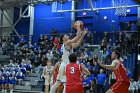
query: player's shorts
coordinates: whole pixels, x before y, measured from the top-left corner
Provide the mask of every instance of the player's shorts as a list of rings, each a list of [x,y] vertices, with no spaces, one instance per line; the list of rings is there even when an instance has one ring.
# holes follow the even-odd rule
[[[57,77],[57,81],[66,82],[66,76],[63,75],[63,73],[65,69],[64,70],[65,66],[69,63],[67,62],[68,63],[64,62],[61,62],[59,69],[59,71]]]
[[[2,80],[2,84],[9,84],[9,80]]]
[[[53,78],[52,76],[49,83],[48,78],[50,77],[46,77],[45,81],[45,85],[48,85],[53,84]]]
[[[15,85],[16,84],[16,80],[10,80],[10,84],[14,84]]]
[[[17,79],[24,79],[24,76],[16,76]]]
[[[117,82],[111,86],[110,89],[111,90],[115,93],[128,93],[129,85],[130,87],[130,82]]]
[[[84,93],[84,89],[83,86],[66,86],[66,92],[64,93]]]

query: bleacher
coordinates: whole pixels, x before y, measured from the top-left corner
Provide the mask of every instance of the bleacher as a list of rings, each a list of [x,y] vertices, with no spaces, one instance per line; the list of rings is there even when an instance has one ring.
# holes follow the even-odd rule
[[[28,92],[26,91],[34,93],[37,92],[41,92],[42,91],[42,87],[44,83],[42,79],[40,78],[41,74],[42,73],[30,73],[28,77],[24,77],[26,78],[23,80],[21,85],[15,85],[15,89],[14,87],[15,90],[13,91],[19,91],[22,92],[20,91],[24,92]]]

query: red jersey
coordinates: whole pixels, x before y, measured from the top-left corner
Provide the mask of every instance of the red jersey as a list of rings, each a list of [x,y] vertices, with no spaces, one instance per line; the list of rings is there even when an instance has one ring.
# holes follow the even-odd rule
[[[82,86],[82,82],[81,73],[82,69],[81,71],[81,65],[75,63],[71,63],[67,65],[66,66],[65,70],[66,76],[66,86]]]
[[[119,63],[119,67],[117,69],[113,69],[114,75],[115,73],[116,81],[119,82],[123,82],[121,81],[128,82],[129,82],[129,78],[127,77],[125,69],[121,61]]]
[[[57,82],[56,81],[57,76],[59,71],[59,66],[58,66],[55,71],[53,75],[53,83]],[[59,64],[60,64],[60,63],[59,62]]]

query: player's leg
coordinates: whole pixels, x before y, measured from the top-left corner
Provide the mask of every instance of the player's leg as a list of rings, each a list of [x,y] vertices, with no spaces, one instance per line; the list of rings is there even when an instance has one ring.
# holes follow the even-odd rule
[[[57,77],[57,80],[53,86],[51,87],[50,92],[51,93],[55,93],[58,87],[61,83],[63,79],[63,73],[62,75],[65,65],[66,65],[63,61],[60,65],[59,70]]]
[[[49,82],[48,78],[45,78],[45,93],[49,93]]]
[[[66,87],[66,83],[63,83],[64,89],[63,88],[63,93],[65,93]]]
[[[4,92],[5,88],[4,86],[6,85],[2,84],[2,93]]]
[[[13,84],[9,84],[10,92],[11,93],[13,93]]]
[[[54,85],[51,87],[50,92],[51,93],[55,93],[56,91],[56,90],[61,83],[60,81],[56,81]]]
[[[57,89],[56,93],[62,93],[63,89],[63,84],[61,83]]]
[[[8,85],[10,84],[6,83],[5,86],[5,93],[7,93]]]
[[[49,91],[49,85],[45,85],[45,93],[48,93]]]

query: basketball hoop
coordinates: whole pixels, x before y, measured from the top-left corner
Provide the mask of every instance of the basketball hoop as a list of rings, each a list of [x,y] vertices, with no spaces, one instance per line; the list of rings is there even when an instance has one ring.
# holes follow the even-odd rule
[[[126,16],[127,11],[127,7],[129,3],[129,1],[127,0],[112,0],[113,7],[116,7],[116,11],[115,14],[119,16]]]

